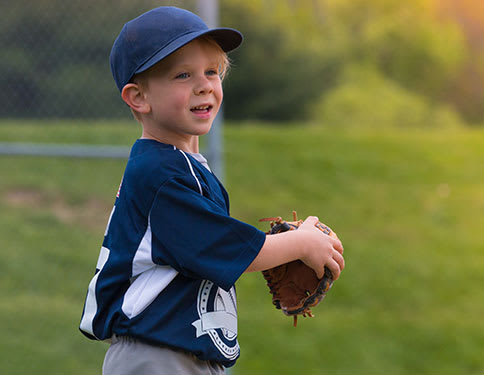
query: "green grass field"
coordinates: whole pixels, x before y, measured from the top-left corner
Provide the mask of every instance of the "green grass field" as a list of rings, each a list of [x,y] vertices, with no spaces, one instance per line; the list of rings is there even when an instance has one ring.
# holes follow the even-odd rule
[[[285,374],[484,374],[484,129],[465,129],[440,132],[411,130],[387,132],[363,130],[340,130],[314,126],[247,125],[225,127],[226,185],[231,196],[232,215],[264,229],[258,218],[277,215],[288,217],[295,208],[301,217],[314,214],[336,231],[344,243],[346,268],[324,301],[314,309],[315,319],[300,319],[297,329],[292,327],[292,320],[273,308],[264,280],[260,274],[245,275],[238,281],[239,333],[242,355],[232,373],[236,375]],[[107,345],[86,340],[77,329],[88,283],[93,273],[104,231],[125,164],[123,160],[99,160],[0,156],[0,333],[1,374],[99,374]],[[0,141],[108,144],[130,145],[140,133],[136,123],[6,122],[0,123]]]

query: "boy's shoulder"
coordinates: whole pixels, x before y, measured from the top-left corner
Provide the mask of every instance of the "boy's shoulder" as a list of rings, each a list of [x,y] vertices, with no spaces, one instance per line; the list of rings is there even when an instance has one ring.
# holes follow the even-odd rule
[[[138,139],[133,145],[126,169],[124,177],[145,187],[156,185],[158,186],[170,179],[179,176],[190,174],[190,170],[188,165],[189,161],[188,156],[182,151],[171,145],[148,139]]]

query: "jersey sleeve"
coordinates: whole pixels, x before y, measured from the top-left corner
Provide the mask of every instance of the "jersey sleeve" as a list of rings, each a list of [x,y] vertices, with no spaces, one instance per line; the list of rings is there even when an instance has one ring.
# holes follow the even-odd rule
[[[150,215],[150,221],[152,236],[153,261],[158,264],[168,264],[185,276],[210,280],[225,290],[229,290],[258,254],[265,241],[265,233],[250,225],[230,217],[225,206],[219,200],[207,198],[208,193],[200,194],[200,186],[194,185],[194,179],[190,176],[179,176],[166,181],[160,188],[154,200]]]

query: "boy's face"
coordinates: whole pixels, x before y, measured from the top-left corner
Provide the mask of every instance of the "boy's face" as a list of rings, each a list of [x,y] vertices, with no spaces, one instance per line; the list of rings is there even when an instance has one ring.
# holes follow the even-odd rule
[[[186,142],[191,142],[194,136],[206,134],[209,130],[222,102],[223,94],[219,73],[220,55],[214,46],[202,41],[194,40],[163,60],[154,67],[155,71],[151,72],[144,89],[145,100],[149,103],[151,110],[146,119],[146,124],[160,136],[164,142],[173,144],[179,147]]]

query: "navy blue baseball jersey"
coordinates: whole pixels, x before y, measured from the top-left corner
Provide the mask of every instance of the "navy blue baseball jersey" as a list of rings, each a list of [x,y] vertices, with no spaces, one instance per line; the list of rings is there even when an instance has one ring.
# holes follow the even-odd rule
[[[230,217],[228,196],[223,186],[212,173],[191,155],[173,146],[146,139],[139,139],[134,144],[108,224],[96,268],[96,272],[89,285],[80,326],[81,331],[91,339],[106,340],[114,334],[134,337],[156,345],[165,345],[194,353],[200,359],[217,361],[228,367],[234,364],[240,352],[237,340],[237,310],[234,284],[258,254],[265,240],[265,233],[252,226]]]

